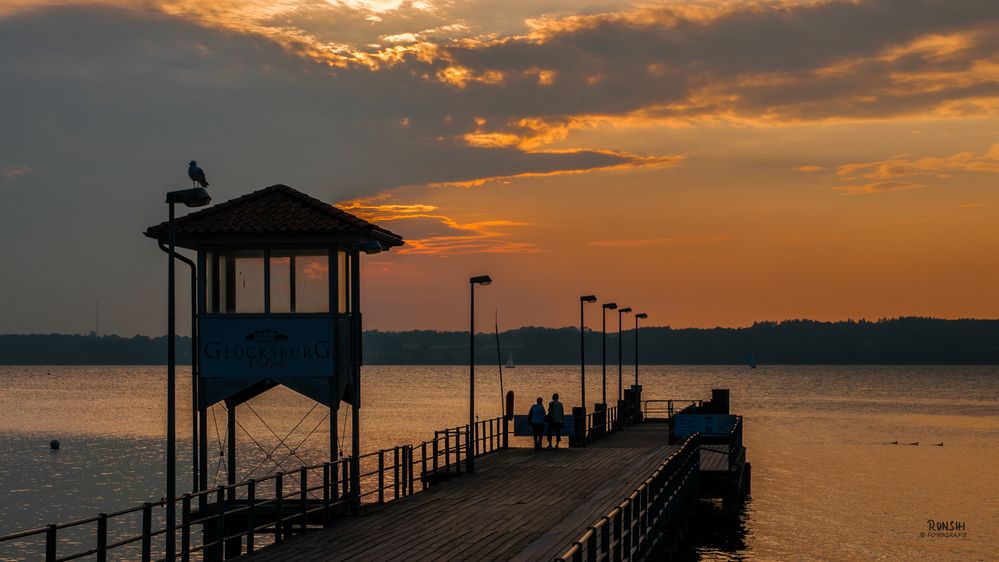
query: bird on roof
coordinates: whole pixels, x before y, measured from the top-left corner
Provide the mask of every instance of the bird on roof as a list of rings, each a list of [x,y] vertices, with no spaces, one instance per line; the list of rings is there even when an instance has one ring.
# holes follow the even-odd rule
[[[202,187],[207,188],[209,184],[206,179],[204,170],[197,166],[196,161],[192,160],[189,164],[188,174],[190,179],[197,185],[198,183]]]

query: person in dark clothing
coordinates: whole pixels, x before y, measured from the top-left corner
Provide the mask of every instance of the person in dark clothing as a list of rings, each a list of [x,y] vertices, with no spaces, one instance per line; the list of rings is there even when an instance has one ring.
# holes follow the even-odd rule
[[[533,433],[534,445],[535,449],[542,449],[542,442],[544,434],[546,412],[544,407],[542,398],[538,397],[536,402],[531,408],[528,415],[528,420],[532,427]]]
[[[564,418],[564,412],[563,405],[559,400],[559,395],[554,393],[548,409],[548,417],[549,427],[547,437],[547,445],[549,449],[552,448],[552,435],[556,436],[555,448],[558,448],[561,441],[561,435]]]

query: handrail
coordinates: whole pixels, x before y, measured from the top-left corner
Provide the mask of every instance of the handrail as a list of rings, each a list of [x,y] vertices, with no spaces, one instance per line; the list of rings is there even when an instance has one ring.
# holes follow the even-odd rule
[[[649,399],[642,401],[642,408],[643,418],[658,418],[655,414],[665,414],[666,419],[672,418],[676,414],[692,405],[695,409],[703,406],[703,400],[699,399]]]
[[[204,560],[222,560],[229,541],[246,539],[247,553],[258,548],[255,539],[261,534],[271,534],[274,542],[282,542],[285,532],[303,532],[310,527],[327,526],[335,516],[347,513],[365,503],[386,503],[426,489],[436,478],[460,474],[469,454],[478,457],[509,446],[509,422],[502,417],[476,421],[471,428],[467,425],[436,431],[433,439],[413,445],[407,444],[332,461],[302,467],[182,495],[174,499],[182,520],[177,526],[182,546],[175,551],[181,560],[189,560],[192,554],[202,553]],[[115,557],[151,561],[153,556],[152,540],[166,534],[163,513],[167,500],[161,499],[109,513],[17,532],[0,537],[0,546],[34,539],[43,544],[44,551],[30,554],[31,558],[59,562],[94,556],[99,561],[106,561],[111,551]],[[202,545],[191,544],[192,527],[206,525],[206,531],[213,529]],[[60,531],[74,533],[62,543],[86,550],[59,555]],[[230,518],[245,517],[248,523],[232,533]],[[352,475],[356,470],[360,489],[351,490]],[[84,546],[84,532],[97,546]],[[109,521],[125,530],[109,532]],[[129,528],[142,528],[140,534],[129,534]],[[261,508],[269,510],[265,520]],[[274,495],[262,496],[268,489]]]
[[[606,514],[600,517],[583,532],[566,551],[553,560],[578,562],[591,561],[641,559],[648,554],[684,504],[697,490],[699,455],[699,435],[695,433],[689,437],[659,465],[645,481]]]

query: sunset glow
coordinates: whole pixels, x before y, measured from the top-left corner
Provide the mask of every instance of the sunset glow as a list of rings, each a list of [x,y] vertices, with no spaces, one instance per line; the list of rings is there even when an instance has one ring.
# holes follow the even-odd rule
[[[792,1],[604,2],[514,2],[499,13],[485,2],[145,0],[92,2],[0,0],[0,43],[3,75],[4,126],[0,135],[0,185],[6,200],[1,230],[9,248],[3,284],[2,331],[88,331],[94,301],[102,301],[110,329],[124,334],[161,332],[162,320],[139,306],[163,295],[146,271],[163,265],[137,234],[162,216],[159,192],[185,183],[184,164],[194,156],[208,171],[217,203],[274,183],[288,184],[401,234],[408,244],[365,262],[365,328],[463,329],[467,276],[489,272],[496,284],[482,295],[485,310],[500,309],[505,326],[573,324],[576,296],[590,292],[649,312],[649,325],[732,326],[785,318],[844,319],[910,315],[998,317],[999,192],[999,6],[994,2]]]

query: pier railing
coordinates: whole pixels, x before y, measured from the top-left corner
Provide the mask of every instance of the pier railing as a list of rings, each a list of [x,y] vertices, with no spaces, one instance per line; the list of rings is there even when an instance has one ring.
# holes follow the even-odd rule
[[[600,437],[611,433],[622,428],[621,421],[619,414],[620,410],[615,406],[605,410],[592,412],[586,415],[585,434],[586,441],[590,442]]]
[[[220,560],[282,541],[288,536],[312,528],[328,526],[337,518],[356,511],[364,505],[382,504],[410,495],[426,488],[439,479],[462,473],[470,452],[478,457],[509,446],[508,422],[502,418],[493,418],[462,426],[436,431],[432,440],[375,451],[358,456],[309,466],[184,495],[174,499],[180,519],[176,524],[178,542],[176,552],[179,560]],[[165,499],[114,512],[0,536],[0,559],[17,558],[55,562],[88,559],[104,562],[109,559],[162,560],[166,542]],[[203,532],[202,540],[196,540],[195,532]]]
[[[649,553],[665,530],[672,523],[689,498],[696,497],[699,459],[699,434],[694,434],[687,438],[679,449],[670,454],[660,466],[628,496],[606,514],[597,519],[556,561],[614,561],[640,559]]]
[[[703,406],[703,400],[697,399],[670,399],[666,400],[656,399],[642,401],[642,415],[644,420],[667,420],[672,418],[675,414],[680,413],[689,408],[699,408]]]

